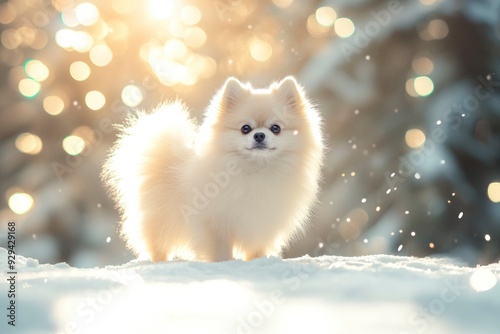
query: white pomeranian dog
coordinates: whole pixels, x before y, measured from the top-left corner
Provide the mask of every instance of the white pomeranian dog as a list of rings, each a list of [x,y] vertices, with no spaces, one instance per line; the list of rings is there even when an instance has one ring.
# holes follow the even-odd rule
[[[324,150],[321,117],[294,78],[290,76],[266,89],[256,89],[233,78],[228,79],[207,108],[203,124],[198,127],[190,117],[186,107],[180,102],[161,105],[151,113],[139,113],[128,118],[104,165],[102,176],[116,202],[122,217],[122,235],[128,245],[137,255],[156,261],[166,261],[175,257],[185,257],[187,252],[199,261],[222,261],[237,258],[248,260],[264,256],[278,255],[294,239],[306,231],[312,208],[317,200]]]

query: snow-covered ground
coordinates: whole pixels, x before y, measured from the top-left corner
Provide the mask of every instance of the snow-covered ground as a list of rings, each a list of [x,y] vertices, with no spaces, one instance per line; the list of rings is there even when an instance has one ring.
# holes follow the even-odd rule
[[[7,251],[0,247],[1,280],[0,284],[1,316],[0,333],[215,333],[220,334],[245,333],[315,333],[500,333],[500,284],[496,284],[500,276],[500,263],[478,268],[464,267],[449,259],[403,257],[384,255],[353,257],[326,256],[317,258],[305,257],[294,259],[262,258],[250,262],[234,261],[218,263],[177,262],[157,263],[135,261],[119,266],[91,269],[72,268],[65,264],[41,265],[37,260],[17,256],[16,299],[8,299]],[[16,312],[16,327],[8,326],[8,308],[10,300],[15,300]]]

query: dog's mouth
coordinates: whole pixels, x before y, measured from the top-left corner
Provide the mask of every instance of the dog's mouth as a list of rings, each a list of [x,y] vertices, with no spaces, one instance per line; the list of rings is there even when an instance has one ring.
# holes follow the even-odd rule
[[[261,151],[268,150],[274,150],[277,148],[273,147],[269,147],[265,144],[261,143],[257,143],[252,147],[247,150],[257,150]]]

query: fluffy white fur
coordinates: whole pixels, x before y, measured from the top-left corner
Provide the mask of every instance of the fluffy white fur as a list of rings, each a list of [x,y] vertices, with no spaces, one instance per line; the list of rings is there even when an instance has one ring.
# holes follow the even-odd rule
[[[122,234],[131,249],[141,257],[147,257],[154,261],[164,261],[188,252],[200,261],[217,261],[228,260],[238,256],[247,260],[261,256],[278,255],[291,240],[305,231],[312,206],[316,201],[324,148],[320,115],[307,99],[303,90],[291,76],[265,89],[256,89],[233,78],[228,79],[222,89],[216,94],[206,112],[205,120],[199,128],[191,118],[185,106],[179,102],[161,105],[151,113],[140,113],[128,119],[103,168],[103,178],[116,201],[122,217]],[[257,132],[266,137],[259,145],[254,137]],[[252,131],[245,135],[241,129],[247,123]],[[276,134],[270,130],[275,123],[282,130]]]

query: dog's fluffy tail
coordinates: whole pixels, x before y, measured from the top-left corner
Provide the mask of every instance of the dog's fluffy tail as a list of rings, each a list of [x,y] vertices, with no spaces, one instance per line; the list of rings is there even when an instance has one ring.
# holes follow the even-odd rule
[[[141,257],[147,256],[161,261],[168,251],[163,254],[153,254],[153,250],[157,249],[154,243],[168,243],[168,240],[158,240],[156,235],[161,234],[160,230],[169,225],[165,220],[170,218],[160,209],[167,205],[168,197],[176,192],[175,185],[180,170],[184,162],[194,156],[194,142],[197,129],[186,108],[181,102],[177,101],[172,103],[159,106],[154,112],[150,113],[139,112],[128,117],[124,125],[118,126],[120,132],[118,139],[112,148],[102,170],[102,178],[116,202],[122,218],[121,233],[127,244],[135,253]],[[177,239],[182,237],[179,233],[183,233],[181,227],[174,227],[170,237]]]

